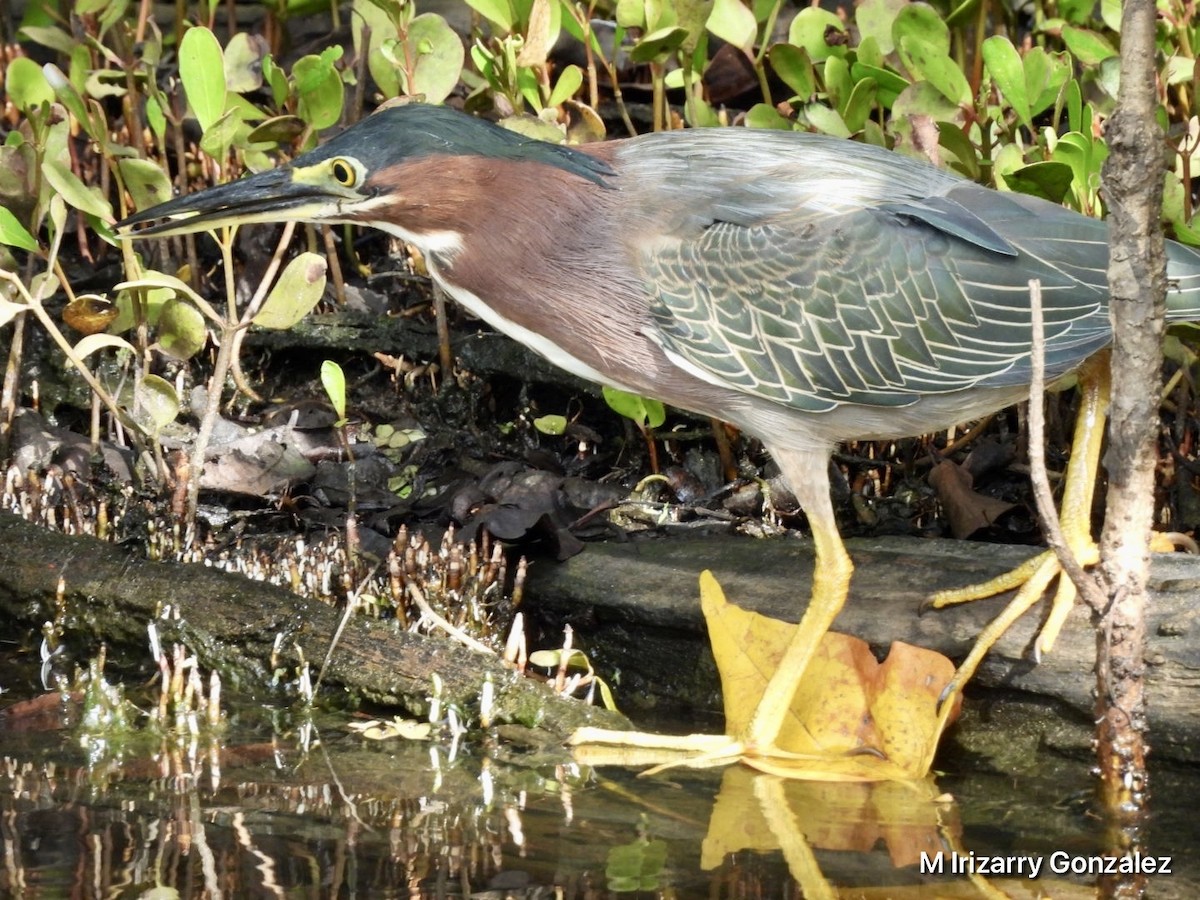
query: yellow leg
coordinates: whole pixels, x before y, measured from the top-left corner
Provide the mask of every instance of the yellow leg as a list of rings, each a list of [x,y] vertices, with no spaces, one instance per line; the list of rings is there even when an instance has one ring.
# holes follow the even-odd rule
[[[819,489],[793,488],[806,512],[814,540],[815,556],[812,593],[809,605],[797,626],[795,633],[774,673],[744,734],[740,736],[748,752],[770,753],[781,730],[797,687],[819,644],[843,606],[847,597],[853,565],[838,532],[829,493],[827,477],[823,468]],[[791,485],[814,481],[811,469],[793,474],[800,455],[778,452],[773,455]],[[827,466],[827,459],[819,464]]]
[[[769,680],[753,716],[741,734],[727,736],[691,735],[682,738],[584,728],[576,732],[569,741],[575,746],[596,745],[663,749],[691,754],[682,764],[699,765],[725,764],[746,755],[792,757],[796,754],[778,749],[777,742],[797,688],[820,643],[846,601],[853,566],[838,533],[829,492],[827,472],[829,455],[822,450],[800,451],[772,448],[773,456],[807,514],[814,539],[815,555],[812,597],[779,664]]]
[[[1019,591],[1002,612],[978,637],[971,652],[961,665],[942,696],[951,701],[974,673],[988,651],[1010,626],[1038,601],[1056,576],[1061,576],[1046,620],[1034,644],[1034,657],[1038,660],[1051,650],[1076,598],[1076,587],[1062,572],[1054,551],[1046,551],[1008,573],[986,583],[962,589],[939,592],[931,598],[930,605],[937,608],[984,598],[1019,587]],[[1088,362],[1079,374],[1081,400],[1065,482],[1060,517],[1064,539],[1081,566],[1094,565],[1098,560],[1098,548],[1091,534],[1091,510],[1109,402],[1110,386],[1107,355],[1103,355]],[[947,713],[952,704],[945,702],[943,712]]]

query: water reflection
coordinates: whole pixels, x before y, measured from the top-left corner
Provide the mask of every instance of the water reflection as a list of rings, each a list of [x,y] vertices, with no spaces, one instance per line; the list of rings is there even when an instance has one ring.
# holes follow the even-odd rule
[[[1037,880],[922,871],[921,860],[946,855],[1093,853],[1096,839],[1083,805],[1051,806],[1041,786],[1009,784],[1005,808],[989,807],[1006,786],[984,776],[953,780],[958,801],[932,780],[907,784],[858,785],[787,782],[738,767],[641,779],[621,770],[583,770],[558,758],[497,747],[466,746],[451,760],[444,745],[425,742],[370,743],[330,721],[300,729],[243,713],[218,746],[124,755],[90,765],[67,731],[6,729],[0,736],[0,854],[0,896],[239,898],[243,897],[564,898],[658,897],[662,898],[943,897],[1089,895],[1091,889],[1042,872]],[[1061,800],[1087,783],[1078,784],[1048,788]]]

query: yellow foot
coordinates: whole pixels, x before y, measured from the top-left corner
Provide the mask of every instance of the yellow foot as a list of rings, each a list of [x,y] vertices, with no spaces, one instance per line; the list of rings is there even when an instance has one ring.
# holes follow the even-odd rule
[[[1077,594],[1076,585],[1064,574],[1054,551],[1045,551],[1010,572],[984,583],[961,589],[942,591],[932,595],[927,606],[939,608],[986,598],[1019,587],[1018,592],[1000,614],[979,634],[971,651],[959,666],[950,682],[944,687],[939,703],[940,722],[944,725],[962,689],[974,674],[984,657],[1011,625],[1034,605],[1043,595],[1053,580],[1059,577],[1059,584],[1052,601],[1050,611],[1033,644],[1032,655],[1035,662],[1040,663],[1043,656],[1051,651],[1072,608]],[[1187,545],[1177,535],[1157,532],[1151,538],[1151,551],[1157,553],[1172,552]],[[1076,558],[1084,568],[1094,566],[1099,560],[1098,546],[1089,539],[1077,542]]]
[[[695,734],[687,735],[666,735],[585,727],[577,730],[568,740],[578,761],[591,765],[614,765],[640,767],[651,767],[642,775],[651,775],[672,767],[699,768],[720,767],[738,762],[748,753],[743,741],[724,735]]]
[[[1033,655],[1036,661],[1051,649],[1074,603],[1076,588],[1069,578],[1061,577],[1062,569],[1055,554],[1048,550],[1008,573],[983,584],[959,590],[939,592],[931,598],[930,605],[937,608],[984,598],[1015,589],[1017,593],[1000,615],[982,631],[974,647],[944,691],[943,700],[953,698],[974,673],[983,657],[1011,625],[1038,601],[1055,577],[1060,577],[1048,617],[1035,641]],[[1060,516],[1063,539],[1079,564],[1085,568],[1098,562],[1098,549],[1091,536],[1091,510],[1108,403],[1109,376],[1107,358],[1098,358],[1081,369],[1079,374],[1080,400],[1070,458],[1063,486]]]
[[[912,771],[883,758],[879,749],[865,747],[855,751],[817,754],[788,751],[773,745],[755,747],[744,741],[724,735],[691,734],[678,736],[583,727],[577,730],[568,740],[577,762],[594,766],[616,765],[646,769],[640,775],[650,776],[672,768],[711,768],[741,763],[764,772],[792,779],[847,782],[907,781],[916,777]]]
[[[1051,610],[1034,643],[1033,654],[1035,661],[1040,662],[1042,655],[1051,651],[1073,606],[1077,593],[1074,583],[1064,575],[1054,551],[1045,551],[1010,572],[984,583],[960,589],[941,591],[931,596],[928,606],[937,609],[990,597],[1015,589],[1017,594],[1001,614],[979,636],[971,655],[983,656],[1011,625],[1040,599],[1052,581],[1057,577],[1059,584],[1052,601]],[[1077,541],[1073,552],[1080,565],[1086,568],[1095,565],[1099,558],[1098,547],[1090,538]]]

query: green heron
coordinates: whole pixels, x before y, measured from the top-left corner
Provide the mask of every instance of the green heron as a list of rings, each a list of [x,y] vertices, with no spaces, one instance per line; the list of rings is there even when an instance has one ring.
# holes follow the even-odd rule
[[[808,515],[816,556],[811,600],[749,726],[734,745],[750,752],[771,753],[799,679],[846,599],[853,566],[836,528],[828,471],[832,449],[845,440],[901,437],[933,432],[1011,405],[1027,396],[1031,373],[1030,279],[1040,280],[1044,306],[1045,372],[1048,380],[1071,372],[1111,342],[1107,284],[1107,225],[1040,199],[995,191],[879,147],[816,135],[728,128],[675,131],[573,148],[533,140],[448,108],[406,104],[378,112],[286,166],[154,206],[123,221],[124,230],[165,218],[135,235],[166,235],[255,222],[352,223],[376,227],[420,249],[435,282],[475,315],[569,371],[586,378],[731,423],[762,440]],[[1200,319],[1200,253],[1169,245],[1170,318]]]

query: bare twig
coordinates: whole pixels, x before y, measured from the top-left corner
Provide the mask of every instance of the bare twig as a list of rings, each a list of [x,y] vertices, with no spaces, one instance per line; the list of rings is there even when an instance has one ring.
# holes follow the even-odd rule
[[[467,634],[434,611],[419,588],[410,581],[406,586],[409,596],[420,610],[422,615],[452,638],[467,647],[490,656],[496,655],[494,650]]]
[[[1075,585],[1084,601],[1093,609],[1099,611],[1107,605],[1107,598],[1097,582],[1083,567],[1075,556],[1065,537],[1054,501],[1045,462],[1044,410],[1045,372],[1045,342],[1041,285],[1038,279],[1029,280],[1031,323],[1031,361],[1030,398],[1028,414],[1030,474],[1035,502],[1047,543],[1054,552],[1063,571]]]

